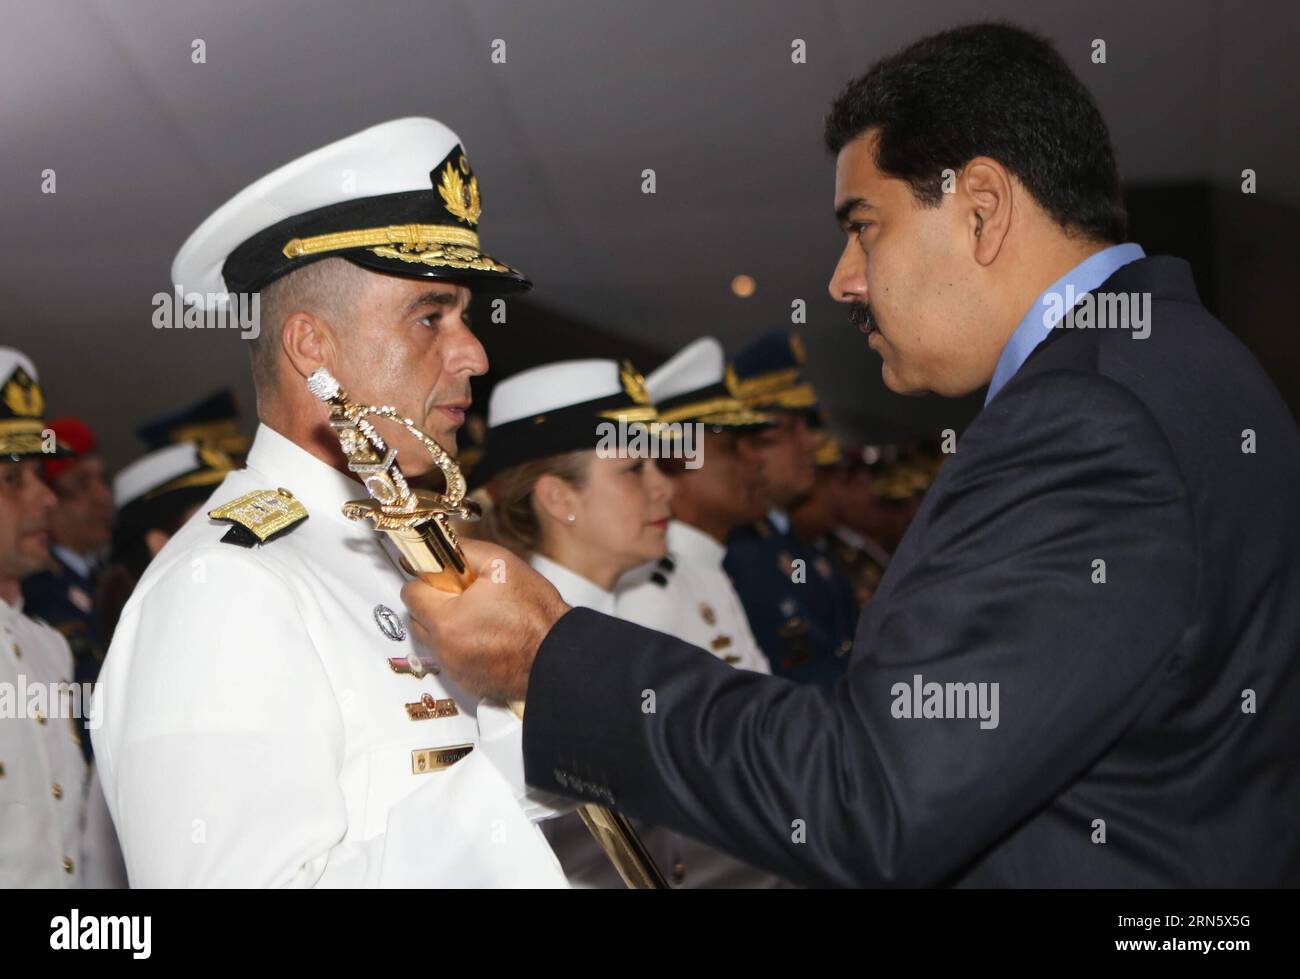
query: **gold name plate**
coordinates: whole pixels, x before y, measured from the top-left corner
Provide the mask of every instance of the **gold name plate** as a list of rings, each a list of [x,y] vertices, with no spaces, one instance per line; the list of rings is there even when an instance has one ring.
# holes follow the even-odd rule
[[[416,749],[411,752],[413,774],[422,774],[445,770],[469,754],[474,748],[474,744],[463,744],[436,748]]]

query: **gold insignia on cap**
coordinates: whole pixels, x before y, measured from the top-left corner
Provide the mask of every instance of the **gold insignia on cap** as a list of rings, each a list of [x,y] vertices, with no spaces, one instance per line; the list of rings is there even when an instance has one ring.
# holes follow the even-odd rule
[[[815,405],[817,400],[815,391],[810,384],[800,382],[800,371],[798,367],[786,368],[744,379],[740,378],[732,365],[727,365],[724,377],[727,389],[733,397],[752,407],[779,407],[796,409]]]
[[[452,163],[448,162],[442,173],[438,189],[448,212],[459,219],[469,224],[476,225],[481,214],[481,204],[476,177],[471,176],[468,181],[464,180],[461,174]]]
[[[412,264],[422,264],[428,266],[443,266],[456,269],[508,273],[514,273],[513,269],[492,259],[473,248],[450,245],[423,245],[418,243],[411,246],[403,246],[399,248],[377,247],[368,249],[378,257],[395,259]]]
[[[623,360],[620,366],[620,380],[625,391],[634,402],[639,405],[648,405],[652,403],[645,385],[645,380],[643,376],[632,364],[629,360]]]
[[[642,422],[655,422],[658,418],[658,413],[649,396],[643,375],[635,368],[629,360],[622,360],[619,370],[620,381],[626,395],[635,403],[631,406],[619,407],[596,412],[599,417],[619,420],[626,424]]]
[[[42,393],[34,380],[22,367],[18,367],[11,375],[4,388],[3,399],[6,405],[14,415],[29,418],[39,418],[44,410],[44,403]]]
[[[411,754],[412,770],[413,774],[424,774],[444,770],[463,758],[471,752],[475,746],[471,743],[456,745],[412,750]]]
[[[731,647],[732,641],[730,637],[726,635],[719,635],[710,641],[710,647],[713,651],[717,652]]]
[[[207,512],[211,519],[228,521],[244,528],[250,532],[261,542],[307,518],[308,511],[288,490],[282,488],[275,490],[260,490],[251,492]]]
[[[708,625],[712,625],[716,623],[716,615],[712,607],[708,603],[702,602],[699,605],[699,612],[702,618]]]

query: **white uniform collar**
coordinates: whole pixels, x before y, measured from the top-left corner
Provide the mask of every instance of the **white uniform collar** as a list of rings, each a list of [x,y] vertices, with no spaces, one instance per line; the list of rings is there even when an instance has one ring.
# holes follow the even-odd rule
[[[667,546],[671,554],[694,566],[721,567],[726,553],[726,547],[705,532],[680,520],[674,519],[669,522],[667,533]]]
[[[18,596],[15,604],[11,604],[0,597],[0,618],[8,619],[22,617],[24,604],[21,590],[19,590]]]
[[[615,597],[613,593],[602,589],[584,577],[540,554],[534,553],[529,560],[532,567],[545,577],[556,587],[564,601],[571,606],[588,608],[607,614],[614,615]]]
[[[305,506],[311,518],[333,520],[366,535],[374,536],[368,523],[350,520],[342,515],[342,505],[348,501],[368,498],[368,493],[362,484],[327,464],[264,423],[259,425],[247,458],[247,469],[266,482],[265,489],[287,489]]]

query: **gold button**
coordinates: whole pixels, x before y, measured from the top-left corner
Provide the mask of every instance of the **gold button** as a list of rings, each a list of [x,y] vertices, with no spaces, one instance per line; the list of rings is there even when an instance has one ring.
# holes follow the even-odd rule
[[[74,863],[69,857],[63,857],[63,868],[67,874],[72,874],[74,870]]]
[[[44,725],[48,722],[45,716],[41,711],[37,710],[32,714],[39,725]]]
[[[0,763],[0,778],[5,778],[5,769],[3,763]]]
[[[52,794],[55,799],[61,799],[63,795],[63,791],[59,783],[56,782],[52,784]]]
[[[680,884],[684,881],[686,873],[686,869],[683,863],[679,862],[673,866],[672,875],[673,883]]]
[[[19,646],[16,642],[12,644],[12,649],[14,654],[17,658],[21,658],[22,654]]]

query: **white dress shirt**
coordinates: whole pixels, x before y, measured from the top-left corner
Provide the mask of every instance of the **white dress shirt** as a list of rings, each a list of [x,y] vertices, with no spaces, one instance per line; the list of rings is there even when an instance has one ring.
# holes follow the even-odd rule
[[[555,815],[523,786],[522,726],[506,708],[478,702],[436,671],[436,656],[413,639],[399,592],[406,578],[371,525],[344,518],[342,503],[367,496],[359,484],[263,424],[248,455],[248,468],[231,474],[150,565],[124,610],[100,677],[95,752],[133,886],[288,886],[535,887],[566,886],[559,864],[533,820]],[[206,510],[254,490],[290,490],[311,515],[282,536],[250,549],[221,541],[229,526],[208,519]],[[416,718],[422,702],[438,709]]]

